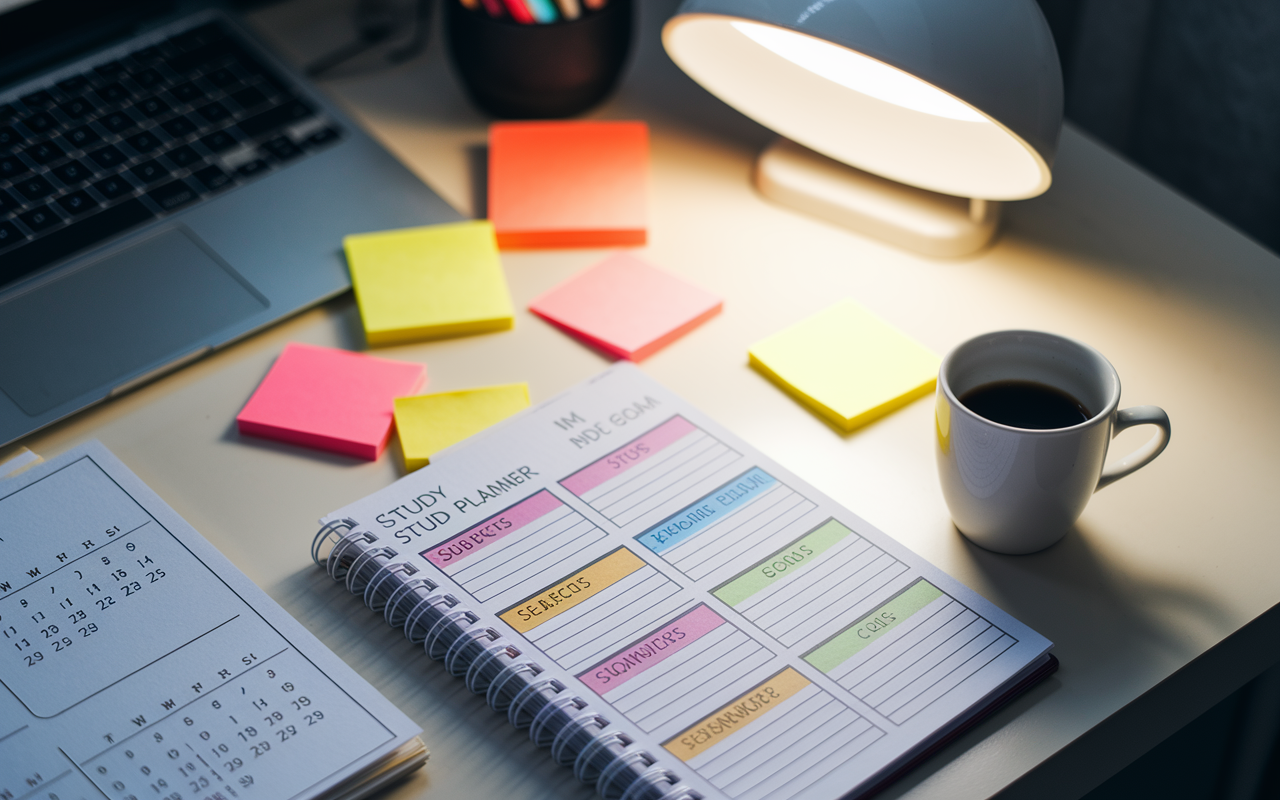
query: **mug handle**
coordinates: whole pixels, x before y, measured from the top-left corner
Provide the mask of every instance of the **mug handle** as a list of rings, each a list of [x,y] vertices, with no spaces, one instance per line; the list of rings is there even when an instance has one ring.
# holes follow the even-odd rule
[[[1096,491],[1132,473],[1154,460],[1168,445],[1171,434],[1170,420],[1166,412],[1153,404],[1120,410],[1117,414],[1112,433],[1113,438],[1125,429],[1138,425],[1149,424],[1157,426],[1160,430],[1150,441],[1134,452],[1103,470],[1095,490]]]

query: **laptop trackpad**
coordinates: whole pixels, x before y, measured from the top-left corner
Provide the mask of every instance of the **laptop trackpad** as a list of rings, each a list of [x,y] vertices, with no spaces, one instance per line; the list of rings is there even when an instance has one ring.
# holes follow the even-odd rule
[[[105,393],[140,369],[158,366],[204,345],[210,334],[265,309],[269,303],[208,248],[183,228],[171,228],[0,305],[0,387],[26,414],[37,415],[97,388]]]

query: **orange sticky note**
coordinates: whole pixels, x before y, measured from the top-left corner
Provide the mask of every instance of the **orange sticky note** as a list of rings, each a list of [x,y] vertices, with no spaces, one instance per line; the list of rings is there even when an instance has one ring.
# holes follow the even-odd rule
[[[347,351],[290,342],[236,419],[241,434],[268,438],[376,461],[388,442],[393,422],[393,398],[415,394],[426,385],[426,365],[388,360]]]
[[[607,121],[499,122],[490,126],[488,208],[500,248],[602,247],[644,245],[647,235],[647,177],[649,154],[648,128],[644,122]]]
[[[709,292],[629,255],[619,253],[578,274],[534,300],[530,305],[530,310],[611,354],[634,361],[642,360],[721,311],[724,301]]]

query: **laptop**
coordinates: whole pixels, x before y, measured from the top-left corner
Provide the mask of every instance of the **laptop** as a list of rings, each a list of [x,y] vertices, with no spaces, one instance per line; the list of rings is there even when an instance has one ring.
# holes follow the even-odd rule
[[[242,337],[351,288],[340,240],[349,233],[454,221],[462,217],[298,74],[272,55],[234,16],[205,4],[139,0],[0,0],[0,446],[180,367]]]

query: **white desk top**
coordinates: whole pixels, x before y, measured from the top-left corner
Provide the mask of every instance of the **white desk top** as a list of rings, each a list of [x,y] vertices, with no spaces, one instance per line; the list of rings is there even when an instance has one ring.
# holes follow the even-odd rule
[[[643,0],[637,54],[621,90],[597,116],[648,120],[653,144],[650,244],[639,255],[726,297],[724,313],[644,363],[643,369],[826,492],[1056,642],[1062,670],[887,790],[888,798],[1077,797],[1280,657],[1279,579],[1280,547],[1271,499],[1280,481],[1280,316],[1280,260],[1069,127],[1063,134],[1053,188],[1042,198],[1007,206],[1005,232],[990,251],[963,261],[920,258],[771,205],[749,188],[750,165],[770,134],[708,96],[664,57],[656,33],[674,0]],[[373,464],[238,436],[233,418],[287,341],[362,349],[358,314],[348,294],[148,386],[22,441],[47,456],[97,436],[245,572],[424,727],[433,755],[427,769],[389,795],[396,799],[499,798],[589,797],[587,790],[310,564],[306,551],[318,517],[393,481],[402,471],[395,446]],[[847,437],[837,434],[747,366],[746,349],[760,338],[848,295],[941,353],[981,331],[1027,326],[1062,333],[1095,345],[1115,363],[1124,384],[1123,405],[1159,403],[1173,418],[1173,443],[1155,463],[1098,495],[1065,541],[1033,557],[1001,557],[973,548],[951,527],[934,472],[931,399],[920,401]],[[487,122],[466,104],[435,42],[427,55],[395,69],[349,73],[324,84],[397,154],[460,209],[471,210]],[[608,360],[522,310],[510,332],[379,349],[378,355],[427,363],[433,391],[526,380],[537,402],[599,371]],[[298,0],[258,12],[253,21],[292,58],[311,59],[344,40],[350,1]],[[517,307],[602,256],[601,250],[504,253],[503,261]],[[1145,433],[1118,438],[1114,452],[1128,452]]]

